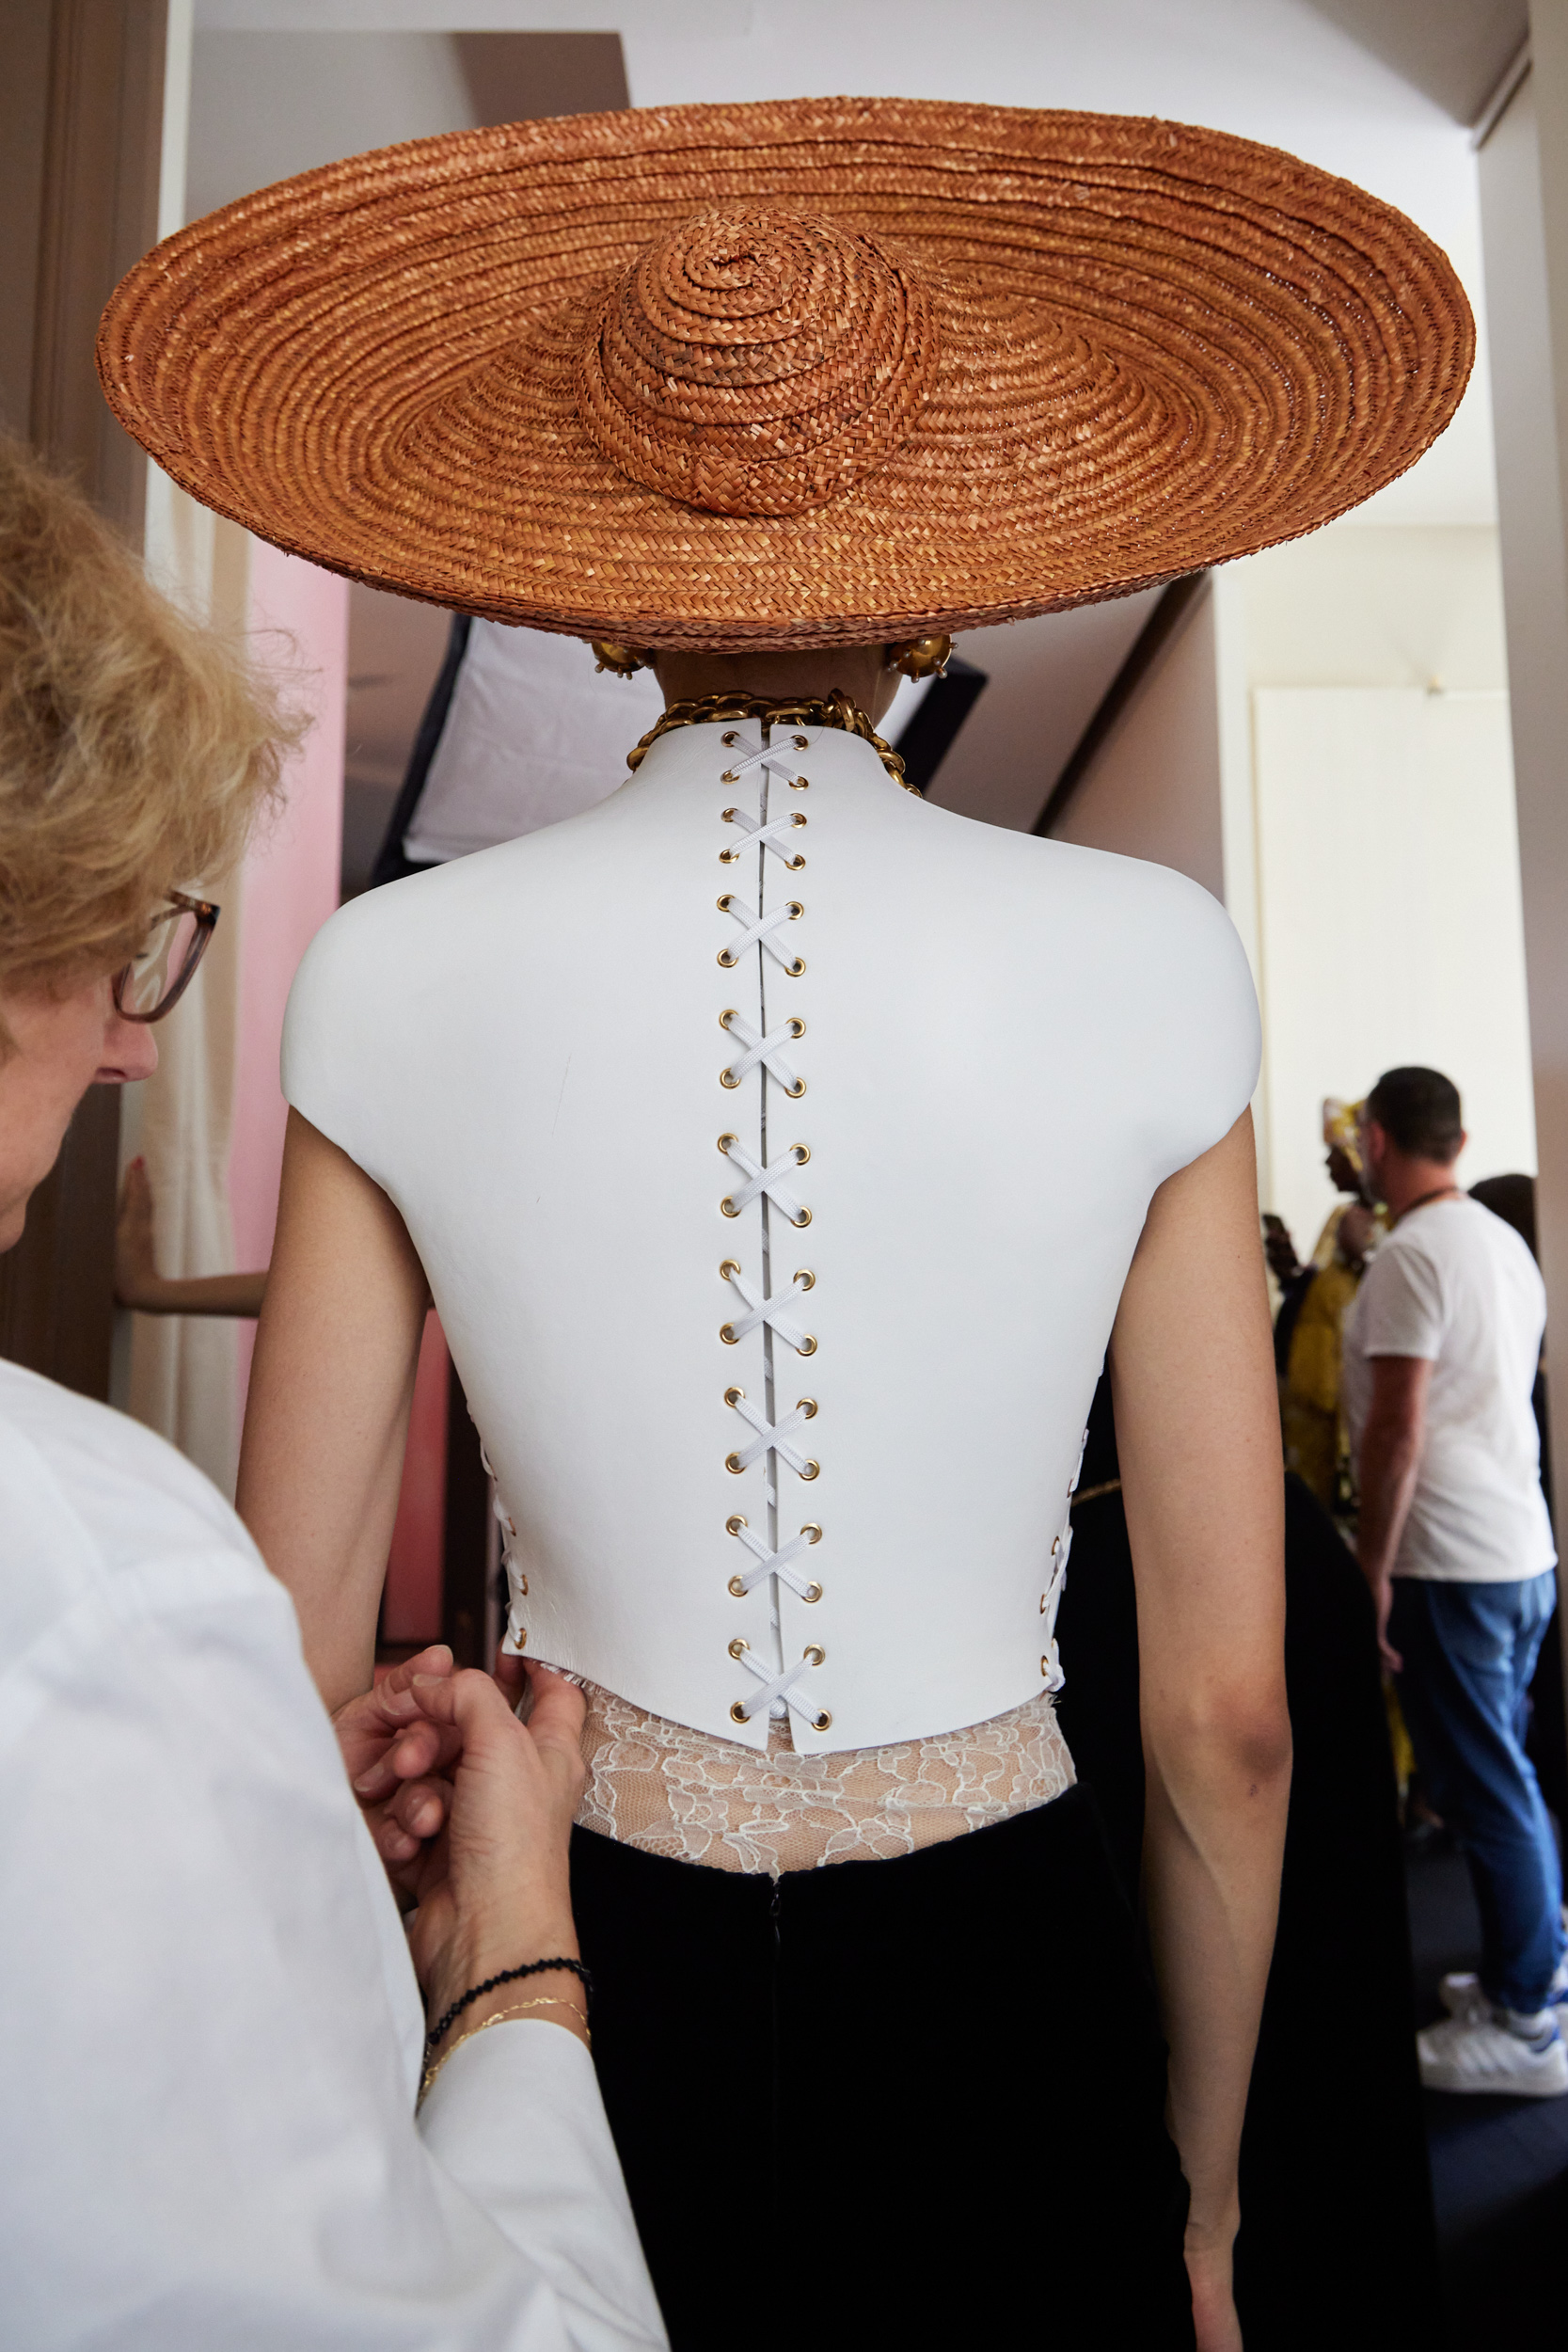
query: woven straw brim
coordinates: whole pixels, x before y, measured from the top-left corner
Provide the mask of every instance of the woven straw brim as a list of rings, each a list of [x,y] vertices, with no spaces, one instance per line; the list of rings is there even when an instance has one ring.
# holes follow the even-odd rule
[[[577,635],[705,650],[826,646],[960,629],[1117,596],[1304,534],[1351,509],[1410,467],[1454,415],[1474,357],[1470,310],[1447,257],[1408,219],[1353,185],[1253,142],[1157,120],[923,103],[839,99],[600,114],[459,134],[359,156],[268,189],[196,223],[149,254],[115,293],[100,332],[100,373],[118,418],[193,497],[317,564],[437,604]],[[783,516],[707,512],[632,481],[604,455],[579,413],[578,362],[596,305],[648,243],[705,208],[765,204],[870,235],[929,289],[941,361],[907,440],[847,494]]]

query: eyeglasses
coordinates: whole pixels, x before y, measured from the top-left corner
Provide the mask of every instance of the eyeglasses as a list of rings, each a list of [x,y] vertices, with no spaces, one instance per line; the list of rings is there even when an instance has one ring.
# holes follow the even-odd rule
[[[113,1004],[122,1018],[144,1024],[155,1022],[170,1011],[189,984],[212,937],[220,911],[218,905],[171,891],[164,907],[155,917],[143,949],[113,978]]]

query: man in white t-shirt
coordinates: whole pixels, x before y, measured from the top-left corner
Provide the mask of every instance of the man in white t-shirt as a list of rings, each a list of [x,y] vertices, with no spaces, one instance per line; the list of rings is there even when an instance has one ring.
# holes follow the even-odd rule
[[[1560,1866],[1552,1828],[1523,1743],[1526,1693],[1555,1603],[1555,1544],[1539,1477],[1539,1437],[1530,1401],[1546,1314],[1544,1283],[1520,1235],[1461,1190],[1451,1170],[1465,1141],[1458,1091],[1436,1071],[1403,1067],[1385,1073],[1368,1098],[1362,1131],[1369,1176],[1389,1211],[1392,1230],[1371,1262],[1346,1327],[1342,1386],[1361,1486],[1358,1554],[1377,1608],[1379,1636],[1432,1797],[1463,1841],[1477,1894],[1484,1939],[1479,1986],[1451,1979],[1445,1990],[1456,2013],[1418,2036],[1422,2080],[1429,2089],[1544,2096],[1568,2092],[1568,1991]]]

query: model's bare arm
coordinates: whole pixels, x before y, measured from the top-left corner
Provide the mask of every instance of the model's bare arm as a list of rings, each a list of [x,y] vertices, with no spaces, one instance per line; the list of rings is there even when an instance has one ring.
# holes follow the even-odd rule
[[[1275,1387],[1258,1220],[1250,1113],[1218,1145],[1162,1186],[1152,1201],[1117,1317],[1110,1353],[1118,1445],[1136,1587],[1147,1793],[1144,1883],[1170,2058],[1171,2122],[1193,2196],[1187,2245],[1200,2348],[1212,2352],[1239,2343],[1229,2295],[1230,2245],[1237,2220],[1237,2157],[1254,2049],[1273,1945],[1291,1767],[1291,1737],[1284,1685],[1283,1477]]]
[[[420,1342],[429,1299],[424,1275],[401,1217],[381,1189],[309,1122],[290,1111],[276,1242],[252,1371],[239,1475],[238,1506],[269,1565],[295,1597],[308,1661],[329,1709],[367,1689],[372,1677],[376,1616],[397,1503]]]
[[[1372,1390],[1357,1468],[1360,1501],[1357,1541],[1358,1560],[1372,1594],[1381,1655],[1392,1671],[1399,1672],[1402,1661],[1387,1642],[1386,1630],[1391,1605],[1391,1572],[1414,1494],[1424,1434],[1426,1404],[1433,1369],[1430,1359],[1390,1355],[1370,1359]]]

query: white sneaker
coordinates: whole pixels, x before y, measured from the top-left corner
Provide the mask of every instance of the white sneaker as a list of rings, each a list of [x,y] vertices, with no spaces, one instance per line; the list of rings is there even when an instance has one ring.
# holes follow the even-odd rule
[[[1453,2092],[1549,2098],[1568,2093],[1568,2047],[1559,2031],[1555,2012],[1548,2009],[1528,2023],[1539,2029],[1528,2035],[1501,2021],[1512,2013],[1496,2010],[1482,1998],[1482,2009],[1457,2015],[1418,2033],[1417,2042],[1422,2088]]]

